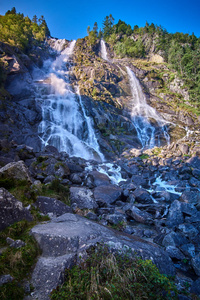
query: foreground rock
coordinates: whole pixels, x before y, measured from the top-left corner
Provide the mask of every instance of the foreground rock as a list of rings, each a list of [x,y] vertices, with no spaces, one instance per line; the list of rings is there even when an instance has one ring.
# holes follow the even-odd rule
[[[19,161],[17,162],[12,162],[8,164],[0,169],[0,178],[11,179],[18,181],[27,181],[31,183],[31,179],[29,174],[28,169],[23,161]]]
[[[31,230],[31,234],[36,238],[42,250],[42,255],[39,259],[33,272],[31,283],[34,287],[33,299],[48,300],[50,292],[59,284],[61,284],[65,268],[69,267],[76,263],[81,259],[87,256],[87,250],[91,247],[100,243],[106,244],[112,249],[116,251],[126,251],[127,249],[131,249],[131,253],[134,253],[144,259],[151,259],[157,266],[162,273],[170,275],[175,275],[175,270],[171,260],[167,254],[155,244],[146,242],[144,240],[117,232],[107,228],[101,225],[88,220],[80,216],[67,213],[57,218],[46,224],[41,224],[36,226]]]
[[[4,188],[0,188],[0,231],[11,225],[16,222],[26,219],[27,221],[31,221],[33,220],[32,216],[28,210],[29,209],[24,208],[22,203],[19,201],[11,194],[5,189]]]

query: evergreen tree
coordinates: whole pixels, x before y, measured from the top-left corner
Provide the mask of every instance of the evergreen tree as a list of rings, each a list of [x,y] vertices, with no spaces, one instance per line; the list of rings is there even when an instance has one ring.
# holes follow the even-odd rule
[[[105,40],[110,35],[112,34],[112,28],[114,24],[114,19],[112,15],[111,14],[108,16],[106,16],[103,22],[103,34]]]

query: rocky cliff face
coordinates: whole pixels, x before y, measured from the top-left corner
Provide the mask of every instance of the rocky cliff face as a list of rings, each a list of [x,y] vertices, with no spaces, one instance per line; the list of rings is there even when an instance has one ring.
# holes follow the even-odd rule
[[[96,132],[101,149],[105,154],[107,158],[112,158],[118,156],[124,151],[133,148],[140,149],[141,145],[131,118],[130,108],[130,104],[132,96],[126,67],[129,66],[134,72],[139,80],[146,97],[148,104],[156,109],[161,116],[168,122],[168,131],[172,142],[190,135],[188,143],[196,142],[198,138],[199,128],[199,121],[196,115],[192,113],[192,107],[189,106],[187,89],[183,87],[183,83],[178,78],[176,74],[170,70],[164,62],[160,59],[153,59],[153,49],[149,50],[149,61],[145,60],[138,60],[125,58],[121,59],[116,59],[111,46],[107,45],[109,61],[106,60],[101,57],[101,51],[100,40],[93,47],[89,47],[86,39],[78,39],[74,50],[71,80],[72,85],[79,86],[79,91],[88,115],[93,118]],[[23,54],[17,49],[1,43],[1,61],[3,65],[3,69],[6,76],[5,89],[1,88],[1,138],[5,138],[29,145],[34,147],[35,150],[40,150],[42,146],[41,141],[38,137],[38,126],[42,119],[41,109],[41,105],[40,101],[36,101],[36,91],[33,82],[32,71],[39,72],[44,60],[51,57],[52,59],[56,54],[52,50],[51,46],[54,45],[56,40],[50,40],[41,47],[36,47],[27,55]],[[164,145],[166,141],[162,140],[160,145]],[[67,46],[69,42],[66,42],[63,47]]]

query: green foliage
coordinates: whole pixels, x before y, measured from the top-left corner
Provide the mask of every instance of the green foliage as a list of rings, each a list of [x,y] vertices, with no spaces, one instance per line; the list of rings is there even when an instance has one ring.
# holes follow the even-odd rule
[[[34,16],[34,21],[30,21],[29,17],[24,17],[24,15],[20,13],[16,13],[15,7],[12,10],[7,12],[4,16],[0,15],[0,40],[9,44],[17,47],[24,51],[26,51],[30,45],[30,44],[34,38],[38,41],[43,41],[46,37],[50,36],[50,32],[43,16],[37,22],[37,18],[38,17]]]
[[[29,231],[35,224],[34,222],[30,223],[26,221],[20,221],[5,229],[4,231],[0,232],[0,242],[1,246],[6,246],[6,239],[9,235],[9,237],[15,239],[19,239],[25,242],[27,244],[22,247],[17,249],[8,247],[7,249],[3,251],[0,257],[0,275],[9,274],[15,279],[11,283],[7,283],[0,287],[0,298],[9,300],[14,299],[23,299],[24,290],[20,282],[24,279],[27,279],[27,277],[32,268],[35,263],[37,258],[40,253],[39,247],[33,237],[29,235]]]
[[[144,50],[144,46],[141,40],[142,39],[139,39],[136,41],[127,37],[128,38],[124,38],[122,41],[118,41],[115,46],[114,44],[114,49],[117,55],[121,56],[119,57],[126,57],[124,56],[133,57],[139,58],[144,57],[145,52]]]
[[[99,248],[97,251],[93,250],[86,262],[74,267],[70,270],[66,270],[66,280],[63,285],[54,290],[51,295],[51,299],[55,300],[66,299],[78,299],[82,300],[91,299],[148,299],[152,300],[171,299],[177,299],[176,295],[177,293],[175,286],[166,276],[160,274],[156,266],[149,260],[144,261],[137,258],[132,258],[129,252],[120,255],[109,252],[107,247]]]
[[[112,15],[111,14],[108,16],[106,16],[103,22],[103,36],[105,40],[110,36],[113,32],[114,19]]]
[[[59,180],[60,179],[54,179],[50,184],[42,186],[42,190],[40,192],[41,195],[49,197],[54,197],[59,200],[60,200],[65,203],[65,204],[70,205],[69,194],[69,189],[68,185],[67,187],[61,184]]]

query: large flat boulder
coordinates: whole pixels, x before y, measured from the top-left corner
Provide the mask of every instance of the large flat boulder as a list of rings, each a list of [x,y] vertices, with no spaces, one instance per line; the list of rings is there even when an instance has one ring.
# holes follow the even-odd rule
[[[28,209],[24,208],[22,202],[19,201],[11,194],[5,189],[4,188],[0,188],[0,231],[11,225],[16,222],[26,219],[28,221],[32,221],[33,219],[31,214]]]
[[[31,283],[34,287],[34,299],[47,300],[51,291],[59,284],[62,283],[62,280],[65,268],[75,264],[79,259],[83,259],[87,254],[86,250],[100,243],[107,244],[112,249],[120,252],[130,250],[131,256],[135,254],[143,259],[151,259],[157,266],[161,272],[170,275],[175,275],[175,270],[171,260],[166,252],[156,245],[135,237],[112,230],[78,215],[68,213],[54,219],[50,223],[36,225],[31,231],[31,233],[36,239],[42,251],[42,255],[39,259],[33,272]]]

